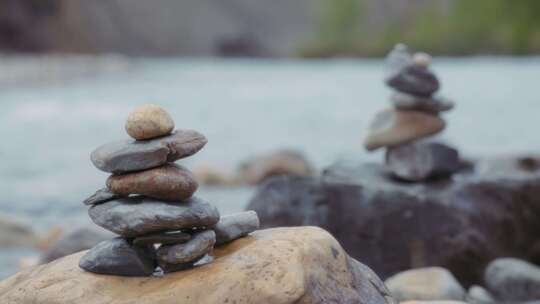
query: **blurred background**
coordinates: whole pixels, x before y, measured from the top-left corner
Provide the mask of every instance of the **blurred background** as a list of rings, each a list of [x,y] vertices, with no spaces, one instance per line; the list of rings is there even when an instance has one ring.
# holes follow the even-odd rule
[[[199,154],[179,162],[197,172],[201,178],[213,176],[222,181],[235,174],[242,163],[259,155],[282,149],[297,151],[316,171],[338,160],[351,158],[381,161],[382,152],[367,154],[362,145],[367,125],[376,111],[388,105],[389,91],[383,83],[383,57],[398,41],[435,55],[433,68],[442,82],[442,94],[456,101],[458,107],[447,116],[448,127],[442,136],[470,157],[536,151],[540,148],[536,124],[540,108],[538,86],[540,69],[540,2],[535,0],[285,0],[262,1],[242,0],[107,0],[0,0],[0,157],[0,238],[0,279],[16,272],[21,259],[40,254],[31,241],[51,234],[51,228],[90,224],[86,207],[80,202],[103,186],[107,175],[93,167],[88,156],[98,145],[127,137],[123,125],[130,110],[143,103],[156,103],[168,110],[179,128],[192,128],[206,135],[210,142]],[[197,194],[217,205],[223,214],[243,210],[254,191],[254,185],[224,181],[219,186],[203,185]]]

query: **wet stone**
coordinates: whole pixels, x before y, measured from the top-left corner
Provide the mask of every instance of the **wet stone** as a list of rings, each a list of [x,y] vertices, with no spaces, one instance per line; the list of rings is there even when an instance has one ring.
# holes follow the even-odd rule
[[[137,246],[149,245],[156,244],[164,244],[164,245],[185,243],[191,239],[191,235],[180,231],[173,232],[168,232],[156,233],[143,236],[137,237],[133,240],[133,244]]]
[[[170,135],[149,140],[142,141],[128,140],[112,142],[101,146],[91,153],[91,162],[99,169],[106,172],[117,174],[144,170],[160,166],[168,162],[173,162],[179,159],[193,155],[203,148],[207,141],[206,137],[198,132],[193,130],[177,130]]]
[[[119,237],[111,240],[103,241],[91,249],[80,259],[79,264],[80,268],[93,273],[126,276],[149,276],[153,274],[156,264],[154,259],[155,255],[153,247],[149,246],[144,247],[132,246],[124,239]]]
[[[181,264],[195,261],[209,252],[213,249],[216,239],[215,231],[208,230],[200,232],[194,234],[191,240],[186,243],[175,245],[165,245],[160,247],[157,251],[157,259],[160,264]]]
[[[238,238],[246,235],[258,229],[259,227],[259,219],[255,211],[245,211],[247,212],[242,212],[224,216],[221,217],[220,220],[213,229],[216,235],[216,245],[220,245],[229,242]]]
[[[216,207],[196,197],[192,197],[188,200],[175,202],[164,201],[142,196],[131,197],[123,198],[92,206],[89,210],[89,217],[98,225],[113,232],[126,237],[135,237],[152,233],[170,230],[178,230],[192,228],[213,227],[219,220],[219,213]]]

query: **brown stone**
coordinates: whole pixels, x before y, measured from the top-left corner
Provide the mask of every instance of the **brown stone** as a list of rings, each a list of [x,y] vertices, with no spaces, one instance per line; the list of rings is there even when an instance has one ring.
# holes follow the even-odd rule
[[[263,230],[214,249],[215,260],[209,264],[178,272],[167,274],[162,277],[151,277],[129,278],[88,273],[78,268],[78,261],[85,252],[78,253],[49,264],[26,270],[0,282],[0,303],[42,303],[55,304],[78,303],[92,304],[149,303],[252,303],[279,304],[296,303],[301,304],[320,303],[394,304],[393,300],[382,283],[369,268],[349,257],[336,240],[324,230],[314,227],[300,227]]]
[[[174,122],[168,113],[162,107],[152,104],[145,104],[133,110],[128,117],[125,126],[127,133],[133,138],[137,140],[143,140],[150,139],[170,134],[174,127]]]
[[[445,122],[439,117],[418,111],[408,111],[388,109],[378,113],[372,123],[367,137],[365,141],[365,146],[367,150],[374,150],[383,147],[390,147],[403,144],[438,133],[443,130],[445,126]]]
[[[120,175],[111,175],[107,181],[107,187],[113,192],[122,195],[138,194],[165,200],[183,200],[191,197],[198,187],[198,184],[193,175],[190,171],[183,167],[175,164],[170,163],[160,167],[148,170]]]

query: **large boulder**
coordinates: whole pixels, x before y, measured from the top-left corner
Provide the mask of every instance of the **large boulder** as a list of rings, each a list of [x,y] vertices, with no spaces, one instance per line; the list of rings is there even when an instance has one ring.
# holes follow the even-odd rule
[[[21,272],[0,283],[0,303],[46,303],[50,304],[83,303],[89,304],[98,303],[184,303],[344,303],[394,304],[384,285],[370,269],[348,256],[339,244],[329,233],[314,227],[284,228],[258,231],[249,236],[218,247],[214,251],[215,261],[206,265],[160,277],[129,278],[87,273],[78,268],[78,262],[84,252],[78,253],[49,264]]]
[[[321,178],[300,178],[282,177],[271,179],[261,186],[246,209],[257,211],[263,228],[278,226],[315,225],[330,231],[352,256],[364,262],[384,278],[406,269],[433,266],[447,267],[464,285],[481,282],[485,265],[496,257],[510,255],[527,259],[538,259],[539,251],[532,246],[540,236],[540,169],[538,157],[520,157],[477,161],[472,168],[461,170],[450,179],[421,183],[406,183],[395,180],[382,164],[338,163],[324,170]]]

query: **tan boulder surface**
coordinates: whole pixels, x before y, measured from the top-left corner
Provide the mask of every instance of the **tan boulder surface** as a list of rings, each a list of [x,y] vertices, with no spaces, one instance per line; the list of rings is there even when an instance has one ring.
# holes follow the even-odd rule
[[[312,227],[280,228],[257,231],[246,237],[216,248],[213,253],[215,260],[211,263],[188,270],[169,274],[162,277],[150,277],[132,278],[92,274],[85,272],[78,267],[78,262],[84,252],[74,254],[45,265],[26,270],[0,282],[0,303],[7,304],[43,303],[52,304],[78,303],[93,304],[121,304],[136,303],[140,304],[205,303],[355,303],[394,304],[393,300],[380,280],[369,268],[349,257],[336,240],[323,229]]]

